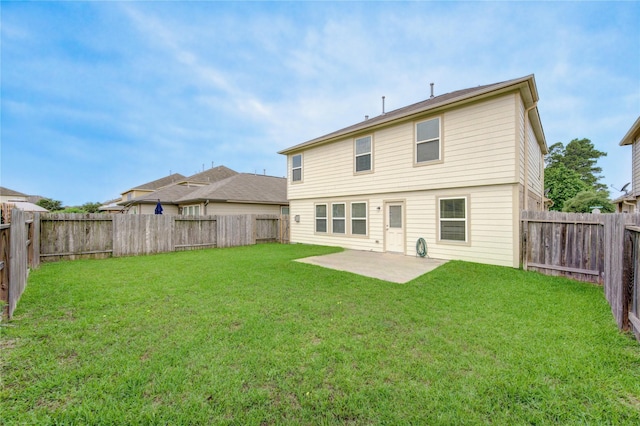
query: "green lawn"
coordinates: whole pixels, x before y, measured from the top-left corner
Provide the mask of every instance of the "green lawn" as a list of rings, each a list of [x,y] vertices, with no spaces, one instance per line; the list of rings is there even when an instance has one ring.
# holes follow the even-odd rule
[[[640,346],[631,336],[618,332],[600,287],[513,269],[453,261],[407,284],[395,284],[291,261],[296,258],[335,252],[330,247],[272,244],[135,257],[45,264],[32,274],[13,321],[0,323],[1,373],[0,424],[240,424],[640,424]]]

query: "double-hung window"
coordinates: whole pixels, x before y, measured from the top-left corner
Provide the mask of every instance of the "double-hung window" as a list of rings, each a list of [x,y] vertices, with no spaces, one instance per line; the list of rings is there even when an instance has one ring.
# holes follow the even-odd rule
[[[468,237],[467,228],[467,198],[440,198],[439,203],[439,220],[440,240],[456,241],[461,242],[466,242]]]
[[[318,233],[327,233],[327,204],[315,204],[315,231]]]
[[[355,141],[355,173],[361,172],[370,171],[372,170],[372,136],[364,136],[366,137],[357,138]]]
[[[416,123],[416,162],[421,163],[439,160],[441,158],[440,154],[441,148],[440,143],[441,139],[440,130],[440,117]]]
[[[291,172],[292,178],[292,182],[297,182],[302,181],[302,154],[297,154],[292,156],[292,167]]]
[[[344,203],[333,203],[332,206],[332,233],[337,234],[346,234],[346,209]]]
[[[352,202],[351,205],[351,233],[354,235],[367,235],[367,202]]]

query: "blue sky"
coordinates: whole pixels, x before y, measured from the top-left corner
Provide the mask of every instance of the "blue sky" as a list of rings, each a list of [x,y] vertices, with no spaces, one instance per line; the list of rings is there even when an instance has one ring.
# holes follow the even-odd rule
[[[619,188],[631,179],[631,148],[617,146],[640,113],[640,2],[99,2],[4,2],[0,3],[1,35],[1,186],[62,201],[65,206],[108,200],[133,187],[173,173],[193,174],[211,166],[224,165],[237,171],[286,176],[286,160],[277,151],[380,114],[383,94],[387,111],[426,99],[433,81],[437,94],[534,74],[540,96],[539,109],[548,145],[586,137],[609,156],[598,160],[607,184]]]

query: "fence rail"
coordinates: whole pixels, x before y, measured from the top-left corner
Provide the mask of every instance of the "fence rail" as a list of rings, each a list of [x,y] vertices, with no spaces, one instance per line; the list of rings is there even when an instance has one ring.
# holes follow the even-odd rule
[[[522,249],[523,266],[525,270],[533,270],[549,275],[560,275],[583,281],[603,284],[606,299],[611,307],[613,315],[620,329],[630,329],[632,318],[629,314],[629,308],[632,301],[631,287],[629,277],[640,269],[637,252],[637,234],[633,245],[631,234],[640,224],[640,214],[589,214],[523,211],[521,217],[523,234]]]

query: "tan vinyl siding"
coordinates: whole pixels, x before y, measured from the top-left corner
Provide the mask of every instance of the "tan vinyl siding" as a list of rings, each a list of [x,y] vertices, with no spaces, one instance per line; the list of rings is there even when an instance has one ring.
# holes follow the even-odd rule
[[[289,199],[313,198],[319,196],[338,197],[356,193],[379,194],[394,192],[399,188],[409,191],[467,186],[471,180],[476,185],[514,183],[517,179],[515,172],[517,168],[514,138],[516,128],[515,111],[515,95],[506,95],[439,114],[426,116],[389,127],[376,130],[372,135],[375,142],[373,161],[374,173],[353,176],[353,138],[346,138],[339,141],[305,150],[303,158],[303,184],[289,184]],[[414,165],[415,145],[414,127],[416,122],[437,116],[441,117],[442,148],[442,161],[431,164]]]
[[[280,205],[247,204],[239,203],[209,203],[207,206],[207,215],[224,215],[247,214],[269,214],[280,215]],[[204,208],[202,205],[199,211],[204,212]]]
[[[513,205],[514,193],[518,191],[516,184],[506,184],[469,188],[443,189],[428,191],[403,191],[385,196],[376,195],[333,198],[319,198],[315,200],[290,200],[291,224],[291,242],[337,246],[359,250],[384,251],[384,216],[384,202],[403,201],[405,208],[405,239],[406,255],[415,255],[415,246],[418,238],[424,238],[427,243],[429,256],[442,259],[457,259],[505,266],[518,267],[518,259],[513,257],[517,250],[517,228],[514,224],[517,219],[517,211]],[[315,234],[314,229],[314,203],[347,202],[351,201],[368,201],[368,235],[364,237],[326,234]],[[468,243],[445,242],[437,240],[438,232],[437,210],[439,197],[467,197]],[[294,220],[296,215],[300,215],[300,223]]]

